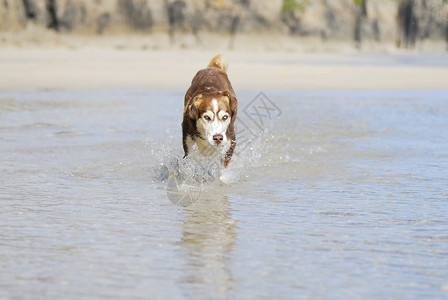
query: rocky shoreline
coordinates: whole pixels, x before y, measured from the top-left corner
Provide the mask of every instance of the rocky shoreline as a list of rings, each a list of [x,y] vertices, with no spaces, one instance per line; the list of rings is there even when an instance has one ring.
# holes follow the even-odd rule
[[[123,35],[129,33],[148,36],[168,35],[170,45],[201,45],[209,34],[228,36],[228,47],[233,48],[238,35],[255,35],[288,36],[292,38],[302,38],[315,39],[321,42],[354,42],[356,47],[361,47],[363,43],[378,44],[389,43],[399,47],[410,48],[427,41],[448,42],[448,2],[436,0],[387,0],[383,1],[361,0],[316,1],[310,0],[190,0],[98,0],[94,1],[80,0],[3,0],[0,4],[0,33],[19,32],[32,27],[64,34],[99,36]],[[186,35],[191,40],[187,43],[182,41]]]

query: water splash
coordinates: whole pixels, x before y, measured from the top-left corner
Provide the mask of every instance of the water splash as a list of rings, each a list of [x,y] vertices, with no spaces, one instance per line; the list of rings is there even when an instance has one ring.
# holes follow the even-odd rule
[[[157,183],[166,186],[168,198],[176,205],[188,206],[197,201],[203,195],[207,195],[208,191],[216,190],[228,185],[234,184],[246,178],[248,170],[256,168],[262,154],[258,149],[262,149],[263,139],[258,139],[246,147],[237,148],[231,162],[227,168],[222,167],[221,158],[216,156],[204,157],[195,148],[185,159],[180,151],[168,144],[161,143],[158,141],[145,141],[145,147],[155,163],[152,173],[154,183]]]

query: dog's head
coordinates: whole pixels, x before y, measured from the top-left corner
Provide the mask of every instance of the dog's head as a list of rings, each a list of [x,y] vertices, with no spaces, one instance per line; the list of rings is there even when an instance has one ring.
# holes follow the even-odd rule
[[[201,138],[206,140],[211,146],[222,147],[230,145],[230,141],[227,135],[227,131],[230,124],[234,122],[237,110],[237,100],[226,91],[220,93],[201,95],[196,95],[189,107],[186,108],[189,116],[196,124],[197,129]]]

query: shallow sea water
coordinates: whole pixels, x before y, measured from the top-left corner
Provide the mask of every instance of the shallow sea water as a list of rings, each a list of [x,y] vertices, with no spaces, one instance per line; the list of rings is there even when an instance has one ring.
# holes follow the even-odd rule
[[[176,169],[171,166],[182,157],[180,127],[184,91],[126,90],[27,90],[0,92],[0,299],[314,299],[447,299],[448,292],[448,91],[267,91],[257,99],[258,91],[238,91],[240,119],[237,150],[228,170],[232,183],[224,184],[217,179],[201,183],[199,195],[191,206],[174,205],[168,198],[170,182],[165,173]],[[200,168],[194,171],[200,178],[208,169]]]

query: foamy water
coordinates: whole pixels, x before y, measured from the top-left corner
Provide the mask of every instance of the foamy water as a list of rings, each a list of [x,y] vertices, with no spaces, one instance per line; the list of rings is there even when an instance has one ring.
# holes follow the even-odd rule
[[[0,201],[0,298],[10,299],[137,298],[163,299],[186,298],[202,299],[307,298],[386,298],[415,299],[448,297],[448,135],[448,91],[362,91],[307,92],[265,91],[265,96],[275,103],[271,115],[257,102],[250,104],[260,91],[238,91],[240,119],[237,150],[226,175],[230,183],[221,182],[222,170],[212,168],[208,162],[184,161],[181,142],[182,91],[124,90],[0,91]],[[192,185],[200,195],[187,206],[173,204],[168,195],[176,188],[190,199]],[[170,180],[170,173],[181,172],[180,182]],[[263,118],[250,117],[254,104]],[[262,131],[256,126],[264,121]]]

